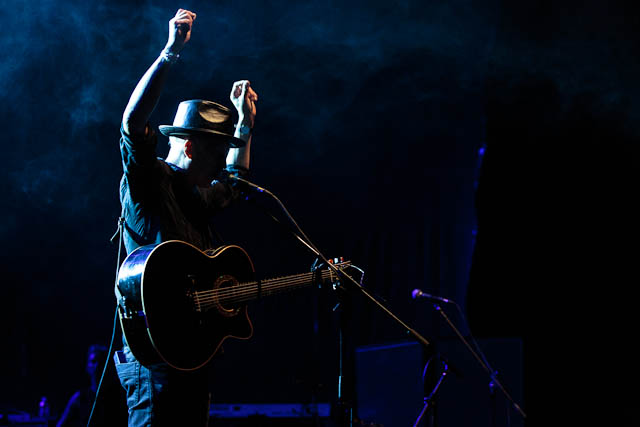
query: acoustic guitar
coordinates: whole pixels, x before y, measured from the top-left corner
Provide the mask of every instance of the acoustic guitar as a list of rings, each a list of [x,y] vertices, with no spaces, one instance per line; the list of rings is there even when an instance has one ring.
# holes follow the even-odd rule
[[[134,356],[145,366],[163,362],[178,370],[191,371],[203,367],[216,353],[226,338],[249,339],[253,333],[253,327],[249,318],[246,306],[248,302],[283,292],[337,279],[335,271],[328,269],[266,280],[255,280],[254,266],[248,254],[241,248],[233,245],[203,252],[194,246],[185,242],[174,240],[158,244],[139,247],[126,257],[119,271],[116,293],[120,323],[125,338]],[[348,267],[349,261],[334,264],[341,269]]]

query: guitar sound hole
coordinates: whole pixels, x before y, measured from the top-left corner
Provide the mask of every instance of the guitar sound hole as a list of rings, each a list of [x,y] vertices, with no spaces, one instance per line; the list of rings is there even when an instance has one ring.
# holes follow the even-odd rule
[[[239,291],[236,287],[238,282],[233,276],[225,275],[218,278],[215,283],[214,288],[218,290],[216,302],[216,307],[219,313],[227,317],[235,316],[239,312],[238,301],[241,297]]]

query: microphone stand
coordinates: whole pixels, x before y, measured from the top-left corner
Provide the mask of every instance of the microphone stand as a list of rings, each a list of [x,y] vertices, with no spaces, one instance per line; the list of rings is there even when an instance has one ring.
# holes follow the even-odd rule
[[[445,359],[441,357],[441,360],[444,366],[443,371],[440,376],[435,386],[428,396],[425,394],[424,401],[424,406],[418,417],[415,422],[413,427],[418,427],[421,420],[427,410],[431,405],[433,399],[444,379],[448,373],[449,367]],[[423,381],[424,379],[424,373],[423,375]],[[426,372],[426,366],[425,369]]]
[[[338,300],[338,304],[334,307],[334,311],[338,311],[338,338],[339,342],[338,357],[338,384],[335,420],[340,426],[353,426],[352,384],[347,381],[345,366],[347,364],[350,370],[352,365],[348,350],[351,342],[348,328],[350,323],[352,311],[351,299],[339,282],[333,288],[336,293]],[[349,390],[346,389],[349,385]]]
[[[429,341],[403,321],[388,308],[372,295],[359,283],[352,277],[336,267],[333,263],[329,261],[311,241],[295,221],[279,198],[268,190],[240,177],[230,174],[229,178],[245,185],[261,193],[267,194],[274,199],[301,235],[294,234],[298,240],[315,255],[323,261],[326,266],[335,272],[338,277],[342,277],[349,283],[348,287],[343,285],[339,287],[345,290],[354,289],[363,296],[376,307],[386,314],[426,348],[431,345]],[[352,415],[353,409],[352,405],[344,399],[345,383],[343,357],[346,353],[344,346],[344,325],[342,325],[344,317],[342,315],[340,333],[340,372],[339,383],[338,402],[344,416],[341,417],[341,425],[350,427],[354,424]]]
[[[442,316],[455,333],[473,355],[490,377],[490,384],[489,384],[492,402],[494,406],[494,413],[495,411],[495,387],[497,386],[511,403],[518,413],[525,419],[527,418],[526,414],[510,395],[497,377],[497,372],[492,370],[471,346],[442,309],[438,303],[434,303],[433,306]],[[493,421],[495,424],[495,412],[493,415]],[[447,302],[453,302],[448,300],[447,300]]]

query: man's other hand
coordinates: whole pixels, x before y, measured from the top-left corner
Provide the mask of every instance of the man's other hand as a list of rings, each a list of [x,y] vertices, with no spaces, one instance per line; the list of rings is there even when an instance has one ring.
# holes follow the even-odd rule
[[[241,80],[234,83],[231,90],[230,99],[238,111],[239,119],[238,123],[253,128],[256,114],[256,103],[258,100],[258,95],[251,86],[250,80]]]
[[[189,40],[191,36],[192,25],[196,18],[196,14],[188,10],[182,9],[178,9],[177,13],[169,22],[169,35],[166,47],[171,53],[178,54]]]

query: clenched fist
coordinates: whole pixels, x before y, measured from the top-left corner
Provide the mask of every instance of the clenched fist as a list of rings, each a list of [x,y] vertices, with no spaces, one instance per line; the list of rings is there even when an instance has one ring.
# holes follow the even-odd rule
[[[178,54],[189,40],[191,36],[192,25],[196,18],[196,14],[190,11],[183,9],[178,9],[177,13],[169,22],[169,36],[165,49],[174,54]]]
[[[253,129],[256,113],[256,103],[258,100],[258,95],[251,86],[250,80],[241,80],[234,83],[231,90],[230,99],[238,111],[239,119],[239,124],[243,124]]]

